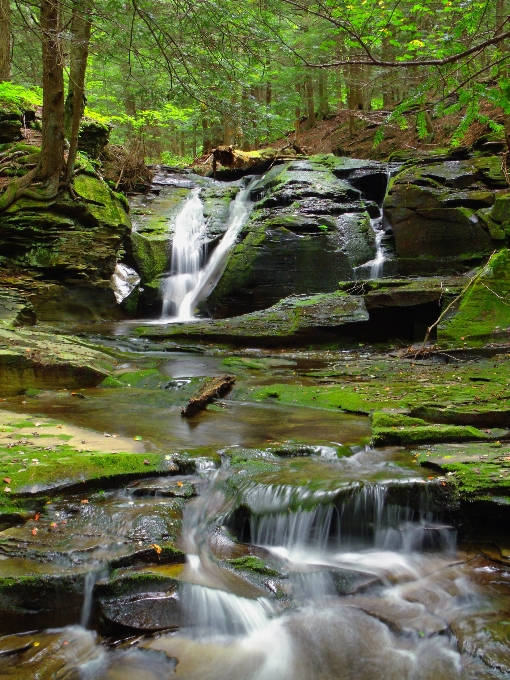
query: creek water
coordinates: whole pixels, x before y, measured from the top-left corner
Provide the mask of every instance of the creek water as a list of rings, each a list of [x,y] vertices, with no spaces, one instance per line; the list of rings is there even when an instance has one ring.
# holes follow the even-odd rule
[[[195,378],[224,371],[222,356],[194,356],[183,352],[171,358],[154,355],[131,361],[133,371],[157,360],[161,379],[178,383],[170,386],[82,390],[83,400],[62,392],[10,399],[1,405],[9,410],[57,416],[61,422],[132,436],[142,433],[148,451],[185,452],[200,446],[187,468],[165,476],[132,480],[115,488],[62,495],[50,502],[23,557],[16,552],[27,543],[25,523],[1,531],[0,577],[12,574],[42,577],[41,590],[64,578],[62,589],[34,595],[31,627],[40,630],[0,637],[0,677],[81,680],[164,680],[175,677],[189,680],[433,680],[509,678],[508,620],[510,609],[510,569],[488,559],[475,549],[457,545],[457,533],[443,509],[441,479],[418,467],[404,449],[372,449],[363,443],[370,430],[367,418],[322,410],[244,402],[238,394],[272,379],[302,384],[310,373],[310,360],[304,355],[273,359],[269,369],[238,376],[239,391],[225,398],[225,409],[204,412],[186,423],[172,400]],[[185,561],[159,557],[152,546],[171,542],[185,553]],[[16,631],[16,618],[1,623],[3,632]]]

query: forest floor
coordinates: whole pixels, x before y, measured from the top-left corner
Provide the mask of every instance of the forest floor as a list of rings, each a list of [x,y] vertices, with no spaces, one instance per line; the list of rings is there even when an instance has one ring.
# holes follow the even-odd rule
[[[375,135],[389,115],[390,111],[378,110],[369,112],[343,110],[325,120],[317,122],[312,128],[306,129],[306,119],[302,124],[302,129],[299,136],[299,146],[309,154],[332,153],[337,155],[371,159],[384,159],[396,152],[425,152],[450,145],[453,136],[466,112],[462,110],[441,118],[432,119],[434,130],[433,134],[424,139],[419,138],[416,127],[416,115],[409,114],[405,116],[407,128],[403,129],[395,122],[385,125],[385,135],[379,145],[374,146]],[[474,122],[467,131],[461,146],[470,147],[481,136],[491,131],[486,123]],[[487,107],[480,113],[498,122],[503,123],[503,114],[500,109]],[[287,138],[283,137],[272,144],[276,149],[295,142],[293,132]],[[352,113],[355,117],[355,134],[350,133],[349,118]]]

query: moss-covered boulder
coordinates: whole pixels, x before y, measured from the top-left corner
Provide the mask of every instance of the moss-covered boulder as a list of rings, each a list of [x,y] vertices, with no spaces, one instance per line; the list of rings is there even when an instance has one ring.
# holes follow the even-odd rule
[[[505,237],[501,224],[502,205],[493,213],[497,196],[495,192],[508,187],[502,170],[500,157],[484,157],[466,160],[451,160],[432,164],[408,166],[393,179],[383,207],[394,232],[399,274],[442,274],[463,272],[478,263],[494,249],[494,241]]]
[[[429,423],[419,418],[415,418],[400,414],[395,414],[383,412],[373,412],[372,417],[373,432],[372,441],[375,446],[398,445],[414,445],[431,442],[457,442],[483,440],[487,439],[488,434],[483,432],[472,426],[463,426]]]
[[[190,323],[173,323],[166,326],[139,328],[140,336],[161,339],[190,339],[209,342],[213,340],[237,344],[252,343],[268,346],[280,346],[290,342],[294,344],[334,341],[347,334],[354,325],[368,320],[368,314],[361,297],[349,296],[341,292],[329,294],[320,294],[312,296],[297,296],[286,298],[267,310],[263,310],[224,320],[207,320]]]
[[[85,152],[91,158],[97,159],[108,143],[112,125],[89,118],[85,117],[80,124],[78,144],[78,149]]]
[[[466,345],[473,346],[481,346],[488,342],[507,343],[510,339],[510,253],[509,249],[503,249],[494,255],[483,269],[481,274],[463,296],[457,306],[438,327],[438,340],[443,343],[458,346]]]
[[[0,327],[0,394],[5,395],[19,394],[30,388],[47,389],[71,389],[96,386],[105,378],[113,367],[113,363],[110,357],[81,343],[78,339],[67,336],[58,336],[38,330],[20,329],[13,330]]]
[[[127,204],[123,196],[112,191],[94,171],[91,166],[81,161],[80,171],[73,180],[72,193],[64,191],[51,201],[38,200],[30,197],[22,197],[5,211],[0,222],[0,274],[4,282],[11,277],[23,277],[25,287],[32,297],[32,302],[41,320],[59,320],[67,315],[89,318],[89,310],[101,307],[102,312],[109,308],[114,315],[117,307],[110,280],[123,249],[123,240],[131,227]],[[66,303],[65,297],[72,298]]]
[[[23,122],[23,112],[15,107],[7,107],[3,104],[0,108],[0,144],[8,143],[20,139],[21,135],[21,130]]]
[[[338,177],[339,172],[347,176],[359,170],[359,165],[351,168],[332,155],[297,161],[274,167],[253,187],[254,210],[239,237],[237,245],[233,248],[223,276],[205,304],[208,311],[221,314],[239,314],[268,307],[284,297],[297,294],[310,294],[336,291],[338,279],[355,279],[354,269],[375,256],[375,238],[368,211],[379,211],[372,201],[364,201],[361,193],[354,185]]]

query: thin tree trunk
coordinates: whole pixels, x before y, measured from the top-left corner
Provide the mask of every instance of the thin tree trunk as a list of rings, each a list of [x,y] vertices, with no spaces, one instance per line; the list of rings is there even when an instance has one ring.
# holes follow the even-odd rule
[[[202,153],[207,154],[211,152],[213,147],[212,146],[209,125],[208,120],[204,117],[202,117]]]
[[[306,89],[307,111],[307,128],[309,129],[313,127],[316,123],[315,108],[314,93],[313,82],[311,78],[306,81]]]
[[[319,107],[319,120],[325,120],[329,115],[328,88],[328,74],[327,70],[323,69],[319,71],[318,85]]]
[[[61,7],[60,0],[41,0],[40,20],[42,33],[43,93],[42,141],[41,150],[41,160],[42,166],[38,178],[58,185],[58,181],[63,168],[64,134],[64,100],[63,59],[60,36],[61,32]]]
[[[10,19],[10,0],[0,0],[0,82],[7,81],[10,79],[11,62],[10,35],[11,24]]]
[[[91,19],[90,15],[91,5],[90,0],[75,0],[71,25],[72,41],[70,55],[70,68],[68,93],[65,105],[65,132],[70,145],[69,150],[66,174],[66,182],[70,181],[73,175],[78,145],[79,130],[86,103],[85,92],[85,79],[91,31]]]
[[[298,96],[297,103],[295,110],[295,136],[294,143],[298,145],[300,136],[300,127],[301,109],[300,105],[301,93],[301,86],[298,82],[295,87]]]

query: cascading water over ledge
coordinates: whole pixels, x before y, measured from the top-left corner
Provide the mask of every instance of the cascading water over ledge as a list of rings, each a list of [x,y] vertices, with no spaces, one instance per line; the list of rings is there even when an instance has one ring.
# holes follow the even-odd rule
[[[250,194],[260,178],[256,177],[251,180],[248,185],[240,190],[230,206],[225,233],[206,261],[207,223],[203,214],[203,207],[200,197],[200,189],[194,189],[175,220],[175,230],[172,245],[171,273],[164,281],[162,321],[188,321],[194,319],[194,311],[197,304],[208,297],[218,282],[225,268],[229,252],[248,217],[251,208]]]

